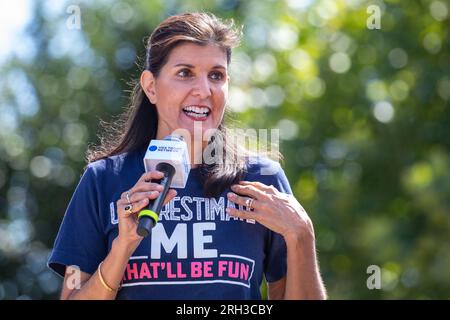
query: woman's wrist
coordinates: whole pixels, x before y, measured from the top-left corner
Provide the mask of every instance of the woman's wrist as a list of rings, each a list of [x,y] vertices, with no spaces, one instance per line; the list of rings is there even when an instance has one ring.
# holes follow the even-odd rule
[[[300,264],[307,268],[311,271],[317,269],[316,258],[316,254],[315,239],[312,235],[306,236],[301,236],[297,234],[290,234],[284,237],[286,245],[288,259],[288,263],[294,261],[293,264],[296,265]]]
[[[120,237],[121,236],[117,236],[114,240],[112,246],[116,248],[119,252],[121,255],[125,255],[128,259],[132,255],[139,245],[140,241],[129,241]]]
[[[305,243],[314,243],[315,241],[315,236],[313,228],[310,226],[303,228],[295,228],[297,229],[287,231],[283,233],[283,236],[286,242],[291,242],[296,243],[294,242]]]
[[[289,232],[284,234],[283,237],[285,241],[286,245],[288,251],[296,252],[300,251],[304,255],[315,255],[315,239],[314,232],[305,231],[301,231],[303,232],[295,231]]]

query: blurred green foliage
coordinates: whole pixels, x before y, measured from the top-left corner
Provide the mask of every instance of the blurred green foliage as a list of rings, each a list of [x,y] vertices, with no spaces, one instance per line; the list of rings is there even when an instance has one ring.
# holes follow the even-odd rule
[[[45,299],[58,297],[60,281],[45,265],[65,209],[85,164],[84,155],[88,144],[97,142],[99,119],[111,120],[126,107],[130,79],[138,77],[140,70],[134,62],[144,56],[144,39],[166,16],[186,11],[210,11],[223,18],[232,18],[244,27],[244,42],[233,54],[229,107],[244,128],[279,128],[285,169],[295,194],[314,221],[321,271],[331,299],[448,299],[450,295],[450,144],[449,2],[433,0],[412,1],[400,0],[381,1],[339,0],[300,1],[296,0],[136,1],[112,1],[76,2],[81,14],[81,29],[70,29],[70,1],[34,1],[32,19],[22,40],[22,51],[0,66],[0,299]],[[366,285],[369,265],[378,265],[382,272],[382,289],[369,290]],[[376,5],[381,11],[381,28],[372,30],[367,27],[369,5]]]

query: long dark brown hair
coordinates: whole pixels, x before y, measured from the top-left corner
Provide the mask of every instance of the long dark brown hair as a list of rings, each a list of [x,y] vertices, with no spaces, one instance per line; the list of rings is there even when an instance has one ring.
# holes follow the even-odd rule
[[[235,27],[233,22],[223,22],[212,14],[202,13],[186,13],[166,18],[153,32],[146,43],[146,50],[145,69],[151,71],[156,78],[167,60],[171,50],[181,43],[188,42],[204,45],[212,43],[222,48],[226,53],[228,66],[230,64],[232,48],[238,45],[241,37],[241,30]],[[126,111],[119,116],[117,120],[110,123],[101,122],[102,131],[99,145],[89,148],[87,154],[88,163],[111,156],[127,152],[132,152],[147,147],[151,139],[155,139],[158,126],[158,118],[156,106],[149,101],[137,79],[132,82],[133,89],[131,93],[129,105]],[[224,120],[230,117],[226,114],[214,136],[208,142],[214,144],[223,150],[223,157],[234,161],[217,161],[213,164],[201,164],[200,168],[204,182],[204,194],[208,197],[217,196],[232,184],[241,179],[245,172],[245,158],[248,154],[245,148],[227,141],[234,141],[234,138],[225,125]]]

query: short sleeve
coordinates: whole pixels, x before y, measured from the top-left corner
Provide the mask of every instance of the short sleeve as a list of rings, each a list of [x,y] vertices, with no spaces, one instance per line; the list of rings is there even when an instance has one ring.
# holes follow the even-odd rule
[[[273,282],[279,280],[286,275],[287,269],[287,254],[286,245],[283,237],[279,234],[269,230],[268,242],[266,246],[266,256],[264,269],[266,280],[269,282]],[[288,194],[293,194],[289,183],[284,171],[278,163],[272,165],[276,166],[273,170],[275,173],[270,181],[271,184],[281,192]]]
[[[93,274],[99,264],[107,254],[107,240],[104,234],[100,217],[98,201],[98,191],[96,187],[96,176],[93,168],[88,166],[81,179],[69,203],[55,241],[53,250],[48,261],[48,266],[59,275],[64,276],[66,266],[73,265],[78,266],[80,270],[89,274]]]
[[[277,172],[275,175],[275,179],[274,186],[281,192],[289,194],[293,194],[288,180],[284,171],[280,165],[276,164],[278,168]]]

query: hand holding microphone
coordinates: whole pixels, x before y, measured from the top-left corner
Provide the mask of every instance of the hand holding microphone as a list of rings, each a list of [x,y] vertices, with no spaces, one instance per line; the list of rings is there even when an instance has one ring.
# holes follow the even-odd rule
[[[119,218],[119,238],[128,244],[133,243],[136,247],[142,239],[150,234],[152,228],[156,225],[162,206],[166,204],[176,196],[176,191],[169,188],[184,188],[186,184],[190,169],[189,157],[186,144],[182,137],[170,135],[163,140],[152,140],[150,143],[143,160],[146,171],[131,189],[122,193],[121,198],[117,201],[117,205]]]
[[[146,172],[139,180],[133,188],[123,193],[120,200],[117,203],[119,214],[119,236],[124,237],[124,233],[128,241],[138,243],[142,238],[149,235],[153,227],[157,224],[160,211],[164,205],[176,196],[176,191],[168,188],[184,188],[190,171],[189,155],[187,149],[187,144],[181,136],[171,135],[162,140],[152,140],[150,143],[143,160]]]
[[[156,170],[163,173],[163,178],[156,182],[162,186],[162,190],[159,195],[156,199],[150,201],[149,205],[145,209],[140,211],[138,216],[139,220],[137,230],[137,234],[143,237],[147,237],[151,231],[158,221],[160,212],[164,203],[163,201],[166,197],[173,178],[175,174],[176,170],[171,164],[165,162],[161,162],[156,165]]]
[[[166,197],[170,186],[177,188],[184,188],[186,184],[190,169],[189,158],[187,148],[187,144],[181,136],[173,135],[169,135],[163,140],[153,140],[151,141],[144,158],[144,164],[146,171],[156,170],[163,173],[163,177],[157,182],[162,186],[162,190],[159,196],[155,199],[150,201],[146,209],[140,211],[138,217],[139,221],[137,229],[137,234],[143,237],[147,237],[158,221],[159,214],[163,205],[163,201]]]
[[[155,170],[144,173],[132,188],[122,193],[121,197],[117,202],[119,225],[119,237],[125,243],[135,248],[143,238],[136,233],[139,221],[138,216],[139,212],[147,208],[150,202],[160,197],[163,190],[163,186],[157,183],[160,180],[164,177],[164,173]],[[169,202],[176,196],[177,192],[173,189],[169,189],[163,200],[163,205]]]

